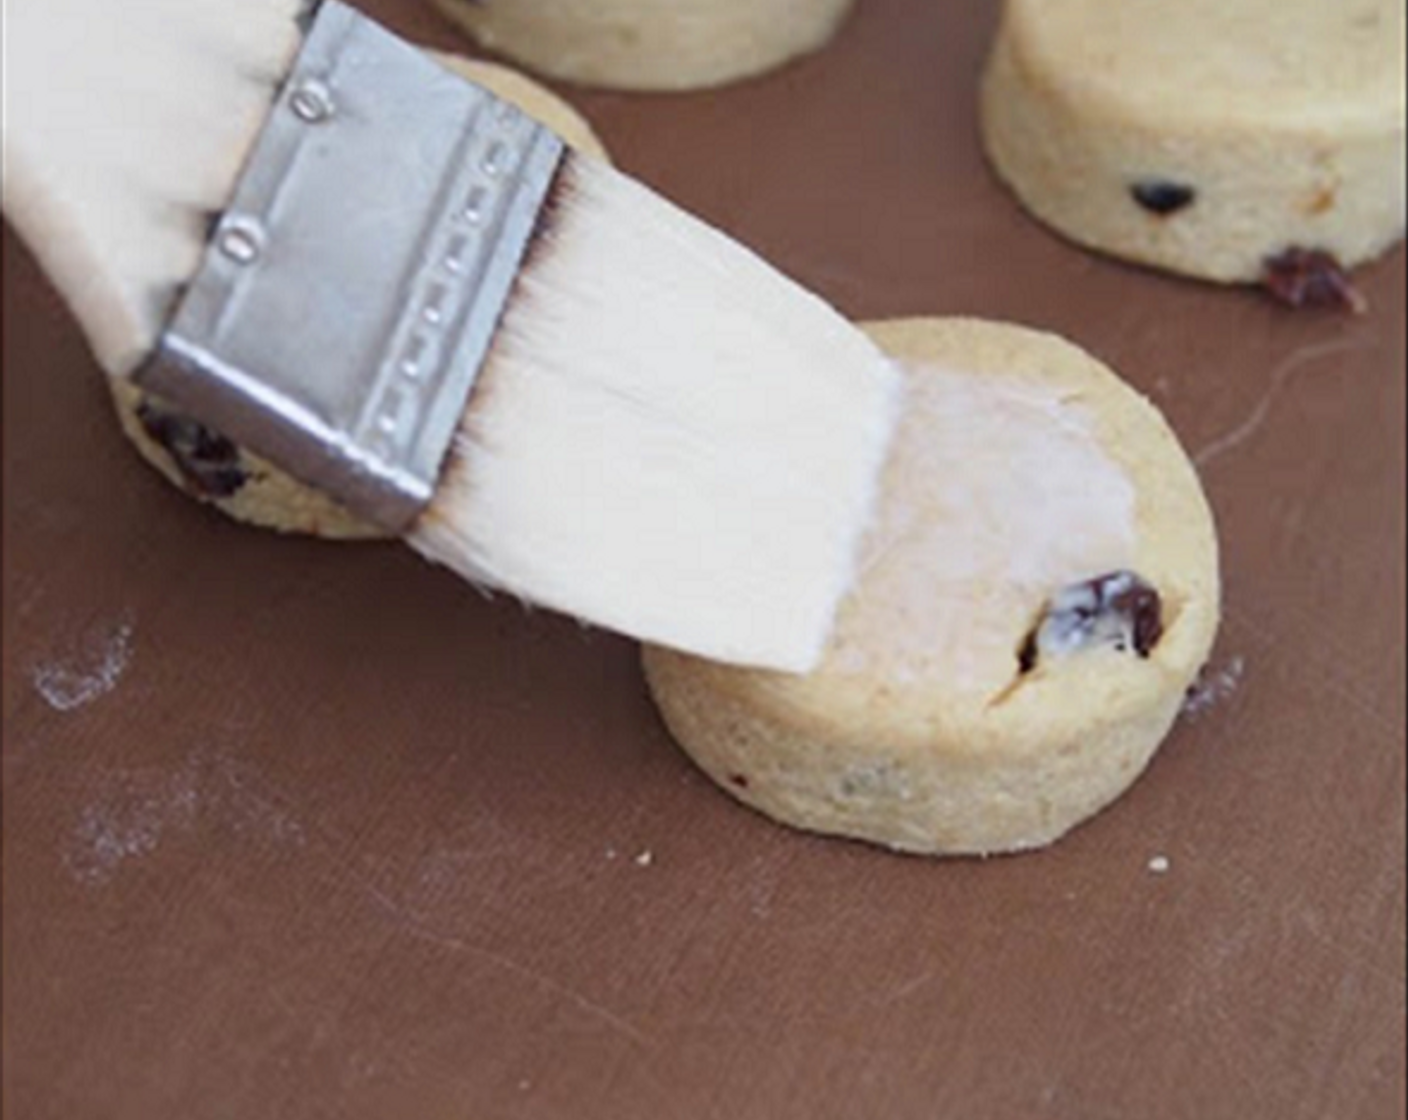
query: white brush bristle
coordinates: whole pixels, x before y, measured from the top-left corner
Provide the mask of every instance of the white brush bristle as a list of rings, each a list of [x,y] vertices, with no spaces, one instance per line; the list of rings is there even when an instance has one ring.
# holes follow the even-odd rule
[[[900,378],[872,343],[823,302],[779,275],[750,252],[619,173],[591,160],[570,156],[556,187],[555,207],[522,273],[463,421],[434,503],[410,536],[414,548],[475,580],[631,636],[725,661],[801,672],[815,665],[851,578],[896,416]]]

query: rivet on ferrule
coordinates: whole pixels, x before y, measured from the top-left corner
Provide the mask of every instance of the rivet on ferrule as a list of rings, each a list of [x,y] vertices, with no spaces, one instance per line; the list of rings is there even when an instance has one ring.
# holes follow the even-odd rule
[[[227,218],[217,237],[217,246],[224,257],[239,265],[249,265],[257,261],[262,251],[264,239],[262,227],[253,220],[242,217]]]
[[[289,104],[293,113],[306,123],[313,124],[320,123],[332,117],[334,112],[334,104],[329,90],[323,83],[314,79],[306,79],[290,95]]]

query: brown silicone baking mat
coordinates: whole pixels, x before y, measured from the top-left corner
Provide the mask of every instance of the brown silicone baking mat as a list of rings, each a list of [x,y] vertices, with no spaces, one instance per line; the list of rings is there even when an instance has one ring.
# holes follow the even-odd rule
[[[1059,330],[1104,357],[1163,408],[1202,468],[1224,539],[1228,618],[1204,689],[1133,793],[1045,854],[987,861],[923,861],[782,830],[716,791],[672,745],[646,698],[633,643],[480,594],[395,545],[345,546],[280,538],[234,525],[186,500],[138,461],[115,428],[102,381],[71,321],[15,237],[4,234],[4,1107],[15,1120],[283,1118],[777,1120],[969,1118],[1379,1120],[1404,1115],[1404,256],[1401,249],[1360,274],[1370,314],[1290,313],[1253,293],[1200,286],[1097,259],[1061,242],[1021,214],[981,161],[974,126],[975,77],[993,26],[993,3],[866,0],[831,50],[773,76],[713,93],[652,97],[567,90],[626,168],[762,251],[856,317],[966,312]],[[387,0],[365,6],[409,36],[447,48],[464,44],[423,4]]]

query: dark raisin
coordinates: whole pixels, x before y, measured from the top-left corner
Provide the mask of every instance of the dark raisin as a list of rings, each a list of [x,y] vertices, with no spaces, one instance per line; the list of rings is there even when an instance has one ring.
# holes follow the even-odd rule
[[[1042,657],[1058,656],[1101,645],[1111,645],[1122,651],[1132,650],[1142,658],[1147,658],[1163,636],[1162,599],[1155,588],[1133,572],[1122,571],[1108,574],[1064,589],[1048,603],[1037,625],[1028,635],[1018,653],[1019,668],[1023,674],[1032,671]]]
[[[1163,180],[1145,180],[1133,184],[1130,188],[1131,195],[1140,206],[1154,214],[1162,217],[1171,215],[1191,205],[1196,200],[1196,191],[1191,187],[1184,184]]]
[[[1039,655],[1037,639],[1038,627],[1028,634],[1018,653],[1019,672],[1023,675],[1027,674],[1034,670],[1039,659]]]
[[[190,491],[205,498],[228,498],[237,492],[249,478],[242,464],[239,449],[232,441],[191,419],[163,409],[144,400],[137,408],[137,416],[147,434],[168,453]]]
[[[1333,308],[1361,313],[1367,309],[1367,301],[1354,286],[1344,268],[1332,253],[1322,250],[1292,247],[1266,260],[1262,284],[1277,300],[1293,308]]]
[[[741,774],[731,774],[729,780],[733,785],[741,789],[747,789],[749,786],[749,781],[747,777]]]

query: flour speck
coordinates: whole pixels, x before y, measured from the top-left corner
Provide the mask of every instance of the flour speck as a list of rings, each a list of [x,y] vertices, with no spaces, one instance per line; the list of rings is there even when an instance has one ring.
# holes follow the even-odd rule
[[[1192,718],[1203,715],[1231,698],[1239,690],[1246,671],[1245,657],[1235,656],[1221,669],[1215,670],[1208,668],[1189,690],[1182,709],[1183,715]]]
[[[87,706],[112,690],[130,663],[132,652],[133,624],[125,619],[101,633],[90,636],[71,654],[58,660],[37,665],[30,672],[34,688],[54,710],[66,712]]]
[[[99,796],[82,809],[64,860],[77,881],[90,885],[108,881],[122,864],[153,852],[168,832],[189,829],[194,822],[198,801],[195,772],[189,764],[171,775],[146,770],[125,772],[112,776]]]

